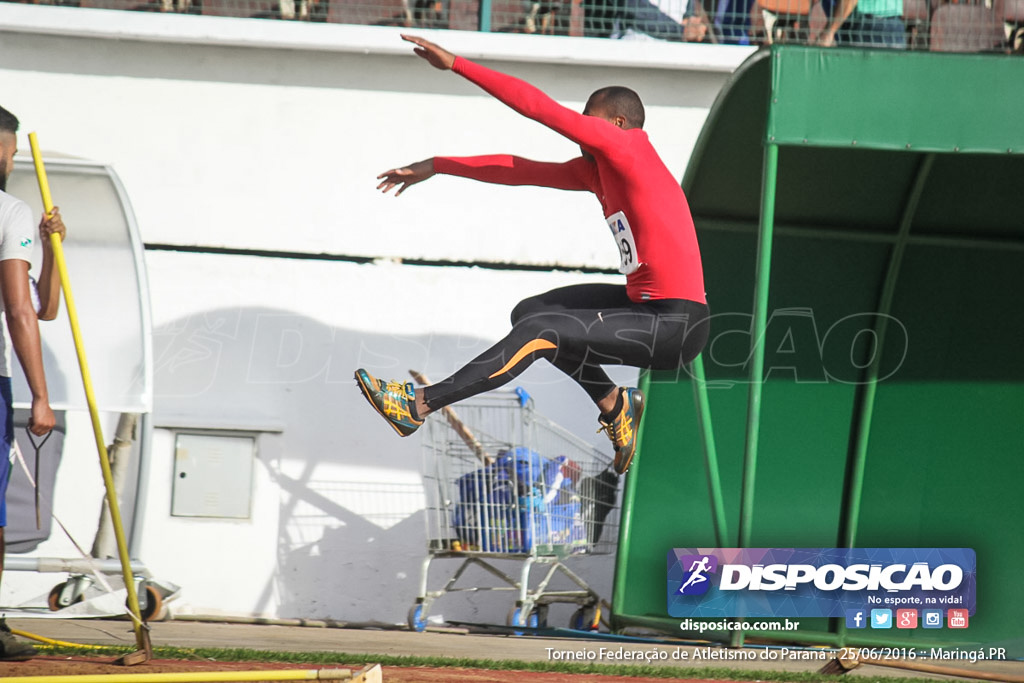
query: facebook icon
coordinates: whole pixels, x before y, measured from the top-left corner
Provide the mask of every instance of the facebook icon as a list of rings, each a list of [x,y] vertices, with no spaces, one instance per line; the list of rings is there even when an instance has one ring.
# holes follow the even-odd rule
[[[866,628],[866,611],[862,609],[848,609],[846,612],[846,627],[850,629],[859,629]]]

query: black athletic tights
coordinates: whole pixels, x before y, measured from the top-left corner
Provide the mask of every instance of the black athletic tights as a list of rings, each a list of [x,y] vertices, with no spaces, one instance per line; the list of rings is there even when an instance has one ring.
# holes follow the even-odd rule
[[[538,358],[546,359],[581,385],[595,403],[616,388],[603,369],[601,365],[621,365],[662,370],[677,369],[697,357],[708,339],[708,308],[705,304],[683,299],[664,299],[633,303],[627,296],[625,286],[605,284],[583,284],[556,289],[521,301],[511,313],[512,330],[507,336],[448,378],[425,389],[424,399],[432,411],[503,385],[516,377]]]

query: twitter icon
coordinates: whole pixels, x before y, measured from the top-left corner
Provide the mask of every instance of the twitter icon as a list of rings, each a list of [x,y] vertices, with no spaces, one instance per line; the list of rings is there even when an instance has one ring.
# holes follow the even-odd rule
[[[878,629],[888,629],[892,628],[892,611],[889,609],[871,609],[871,627]]]

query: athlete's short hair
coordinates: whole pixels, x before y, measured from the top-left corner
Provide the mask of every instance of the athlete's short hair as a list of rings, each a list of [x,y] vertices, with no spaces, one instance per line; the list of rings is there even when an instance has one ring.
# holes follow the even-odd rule
[[[623,86],[608,86],[595,91],[590,98],[590,102],[605,107],[611,116],[623,116],[626,120],[626,128],[643,128],[645,120],[645,110],[639,95],[631,89]]]
[[[17,117],[0,105],[0,131],[9,132],[13,134],[17,134],[20,123]]]

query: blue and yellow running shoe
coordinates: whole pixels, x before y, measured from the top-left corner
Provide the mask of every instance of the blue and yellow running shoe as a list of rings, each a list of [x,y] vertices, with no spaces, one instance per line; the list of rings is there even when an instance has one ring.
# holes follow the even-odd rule
[[[599,418],[602,427],[597,431],[603,431],[607,433],[613,445],[615,453],[613,467],[618,474],[624,474],[630,466],[636,451],[637,441],[637,434],[644,407],[644,394],[638,388],[620,388],[622,405],[617,414],[609,419]]]
[[[355,378],[362,393],[371,404],[388,422],[400,436],[408,436],[414,432],[423,424],[423,420],[414,418],[409,407],[415,400],[413,384],[409,382],[402,384],[396,380],[386,381],[377,379],[363,369],[358,369],[355,374]]]

